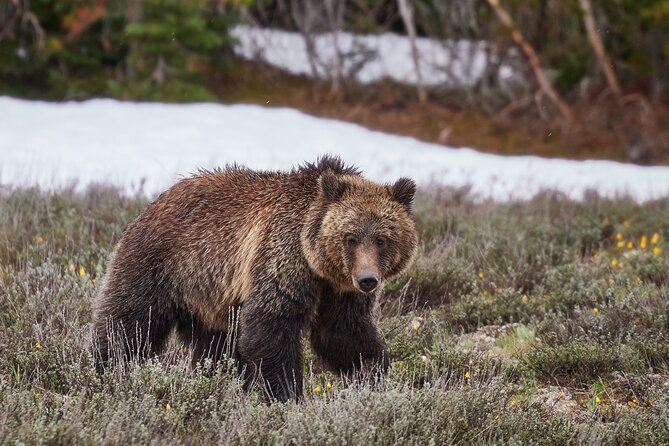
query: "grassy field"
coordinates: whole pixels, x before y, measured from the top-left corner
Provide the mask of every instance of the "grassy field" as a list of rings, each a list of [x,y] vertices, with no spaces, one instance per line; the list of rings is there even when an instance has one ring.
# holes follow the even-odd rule
[[[390,374],[378,388],[343,384],[340,378],[320,370],[311,353],[307,353],[304,403],[265,404],[259,394],[244,394],[229,364],[221,365],[213,377],[189,366],[188,353],[174,342],[165,357],[134,368],[126,377],[111,371],[101,378],[93,372],[88,347],[92,302],[110,250],[126,226],[148,202],[142,197],[125,197],[112,187],[96,186],[78,194],[66,189],[50,194],[31,189],[0,191],[0,444],[186,443],[277,444],[669,444],[669,199],[639,206],[626,199],[610,201],[593,196],[580,204],[549,193],[530,201],[504,204],[474,203],[463,190],[436,190],[419,195],[416,211],[421,237],[420,255],[411,271],[389,285],[379,311],[392,358]]]

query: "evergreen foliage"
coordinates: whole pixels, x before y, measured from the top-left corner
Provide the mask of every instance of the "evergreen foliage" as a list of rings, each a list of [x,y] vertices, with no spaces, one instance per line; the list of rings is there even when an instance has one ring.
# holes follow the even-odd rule
[[[99,95],[137,99],[202,100],[212,98],[203,85],[201,75],[211,69],[223,70],[228,67],[230,39],[226,30],[235,19],[235,9],[221,3],[202,0],[122,0],[111,2],[100,0],[54,1],[48,0],[17,0],[0,7],[0,93],[17,93],[29,96],[47,94],[54,98],[80,98]]]

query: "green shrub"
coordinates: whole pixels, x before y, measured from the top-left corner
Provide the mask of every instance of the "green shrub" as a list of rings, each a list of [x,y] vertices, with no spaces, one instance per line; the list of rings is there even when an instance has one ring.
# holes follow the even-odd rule
[[[110,2],[98,0],[57,1],[37,0],[18,0],[0,8],[0,27],[7,32],[0,40],[0,92],[63,99],[109,96],[130,99],[184,101],[209,100],[213,98],[204,85],[202,75],[212,70],[220,71],[229,68],[231,57],[231,41],[227,31],[236,19],[237,4],[220,5],[202,0],[181,1],[175,0],[125,0]]]

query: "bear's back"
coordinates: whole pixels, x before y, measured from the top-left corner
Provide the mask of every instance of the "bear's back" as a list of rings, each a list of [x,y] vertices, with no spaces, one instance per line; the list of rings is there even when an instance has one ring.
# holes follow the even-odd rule
[[[192,177],[182,180],[163,193],[142,212],[125,233],[117,250],[120,254],[114,263],[118,265],[142,264],[176,288],[191,311],[199,316],[210,329],[227,329],[229,307],[240,304],[251,294],[259,269],[264,272],[277,268],[283,261],[280,257],[290,258],[295,269],[298,263],[299,235],[304,216],[316,193],[317,175],[296,171],[288,173],[254,171],[243,168],[231,167],[226,169],[202,172]],[[128,255],[136,257],[128,260]]]

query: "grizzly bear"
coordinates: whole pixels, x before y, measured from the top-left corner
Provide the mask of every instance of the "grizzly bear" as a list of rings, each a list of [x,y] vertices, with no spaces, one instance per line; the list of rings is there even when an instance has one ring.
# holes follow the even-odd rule
[[[365,369],[386,373],[389,356],[372,314],[383,282],[406,270],[413,258],[418,241],[411,210],[416,184],[405,177],[388,186],[366,180],[356,168],[345,165],[339,158],[326,156],[288,172],[255,171],[237,166],[200,173],[182,180],[154,200],[127,229],[115,248],[97,301],[93,325],[96,369],[101,372],[114,358],[141,359],[160,352],[173,329],[192,349],[195,360],[233,355],[248,386],[260,381],[270,398],[284,401],[303,396],[301,334],[308,326],[313,350],[332,371],[348,374]],[[226,337],[234,332],[234,343]]]

